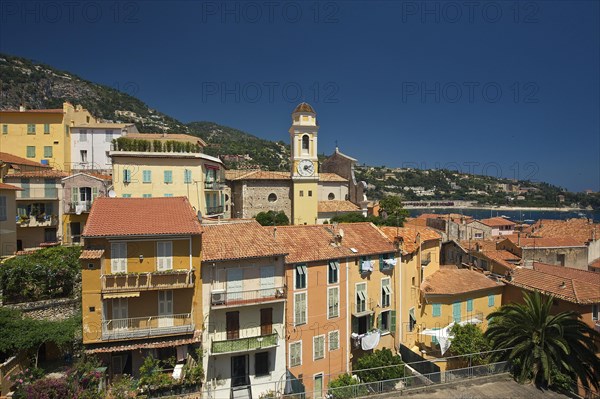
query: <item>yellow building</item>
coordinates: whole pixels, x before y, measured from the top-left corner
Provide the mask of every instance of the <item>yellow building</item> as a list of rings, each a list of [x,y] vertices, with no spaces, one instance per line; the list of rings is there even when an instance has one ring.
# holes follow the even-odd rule
[[[421,315],[421,329],[418,339],[420,349],[430,356],[440,357],[446,353],[444,349],[436,336],[426,333],[431,330],[437,331],[451,328],[455,324],[478,324],[484,332],[487,326],[486,317],[502,304],[503,283],[495,281],[479,272],[468,269],[460,269],[453,266],[447,268],[442,268],[426,278],[421,287],[422,291],[423,303]]]
[[[0,182],[0,258],[14,254],[16,250],[17,239],[15,217],[17,213],[16,208],[16,192],[23,190],[18,187]]]
[[[319,184],[317,142],[318,125],[315,112],[309,104],[302,103],[297,106],[292,114],[292,125],[289,130],[291,142],[291,171],[293,188],[292,207],[292,224],[317,224],[319,193]]]
[[[31,160],[45,163],[58,170],[67,171],[71,170],[71,149],[70,128],[76,124],[95,122],[95,118],[86,110],[79,105],[75,107],[66,101],[62,108],[29,110],[22,107],[18,110],[0,110],[0,148],[5,152]]]
[[[83,342],[87,353],[98,354],[108,367],[111,375],[125,374],[138,375],[141,364],[148,355],[163,359],[173,356],[180,362],[184,362],[188,352],[200,342],[202,323],[202,290],[200,280],[201,226],[189,201],[185,197],[144,199],[136,198],[100,198],[95,200],[83,233],[86,245],[80,258],[82,269],[82,298]]]
[[[182,134],[157,135],[151,134],[128,134],[127,137],[119,138],[115,150],[110,152],[113,164],[113,185],[116,196],[138,198],[187,196],[192,206],[204,216],[215,217],[224,216],[224,166],[220,159],[201,153],[203,142],[196,137]]]

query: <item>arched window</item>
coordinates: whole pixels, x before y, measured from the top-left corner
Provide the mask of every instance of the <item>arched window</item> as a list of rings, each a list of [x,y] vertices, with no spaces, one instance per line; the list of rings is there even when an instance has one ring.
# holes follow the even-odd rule
[[[307,135],[303,135],[302,138],[302,152],[304,153],[308,153],[309,151],[309,136]]]
[[[268,201],[271,202],[275,202],[277,199],[277,195],[274,193],[270,193],[268,197]]]
[[[335,198],[335,194],[333,193],[329,193],[328,198],[328,200],[334,200]]]

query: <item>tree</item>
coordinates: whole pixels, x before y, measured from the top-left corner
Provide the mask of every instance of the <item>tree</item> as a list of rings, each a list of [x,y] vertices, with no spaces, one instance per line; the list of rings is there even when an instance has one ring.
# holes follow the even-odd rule
[[[343,374],[335,379],[331,380],[328,385],[328,392],[333,399],[344,399],[364,396],[368,395],[368,391],[364,385],[360,385],[359,381],[355,378],[354,378],[349,374]]]
[[[381,224],[385,225],[394,226],[402,226],[404,222],[409,215],[408,211],[403,208],[401,198],[397,196],[386,196],[381,199],[379,203],[380,207],[380,212]]]
[[[367,354],[359,358],[356,363],[356,373],[362,382],[372,382],[396,379],[404,377],[404,364],[399,355],[393,355],[390,349],[385,348],[381,350],[375,350],[372,354]]]
[[[600,358],[596,355],[594,339],[600,339],[600,334],[585,324],[578,313],[573,311],[565,311],[552,315],[553,296],[545,297],[538,292],[524,294],[524,304],[511,303],[486,316],[490,323],[484,336],[491,341],[494,350],[508,349],[495,353],[494,359],[510,361],[514,367],[513,372],[518,381],[523,382],[528,380],[543,388],[555,385],[554,380],[555,372],[569,376],[574,383],[578,379],[586,388],[592,386],[599,389]]]
[[[271,210],[267,212],[261,212],[257,214],[255,218],[262,226],[285,225],[289,225],[289,219],[286,214],[282,211],[276,212]]]
[[[490,350],[490,345],[481,329],[476,324],[467,324],[463,326],[457,324],[453,326],[452,331],[451,331],[454,337],[449,348],[452,355],[461,356],[471,355],[468,357],[471,365],[475,365],[486,364],[488,361],[487,356],[479,354],[482,352],[486,352]]]

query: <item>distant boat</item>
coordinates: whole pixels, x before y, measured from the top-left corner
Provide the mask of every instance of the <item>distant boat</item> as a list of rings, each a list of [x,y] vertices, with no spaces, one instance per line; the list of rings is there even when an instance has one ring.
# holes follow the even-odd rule
[[[527,223],[532,223],[536,221],[531,219],[527,219],[523,221]]]
[[[579,212],[578,211],[577,216],[582,217],[587,217],[587,215],[585,213]]]
[[[501,215],[500,217],[507,219],[510,219],[510,217],[506,215]]]

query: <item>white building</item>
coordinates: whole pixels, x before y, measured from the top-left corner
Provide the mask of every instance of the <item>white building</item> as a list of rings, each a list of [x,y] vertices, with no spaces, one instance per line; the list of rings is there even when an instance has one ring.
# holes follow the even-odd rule
[[[202,285],[204,323],[203,334],[203,358],[206,381],[203,385],[203,397],[215,399],[246,398],[258,398],[268,392],[273,392],[278,396],[284,392],[286,377],[285,312],[286,291],[285,286],[284,251],[271,235],[255,221],[240,221],[223,224],[203,224]]]
[[[137,129],[134,124],[126,123],[83,123],[75,125],[71,129],[71,157],[73,170],[94,170],[108,173],[112,173],[112,164],[109,154],[111,148],[112,140],[120,137],[129,133],[138,133]]]

